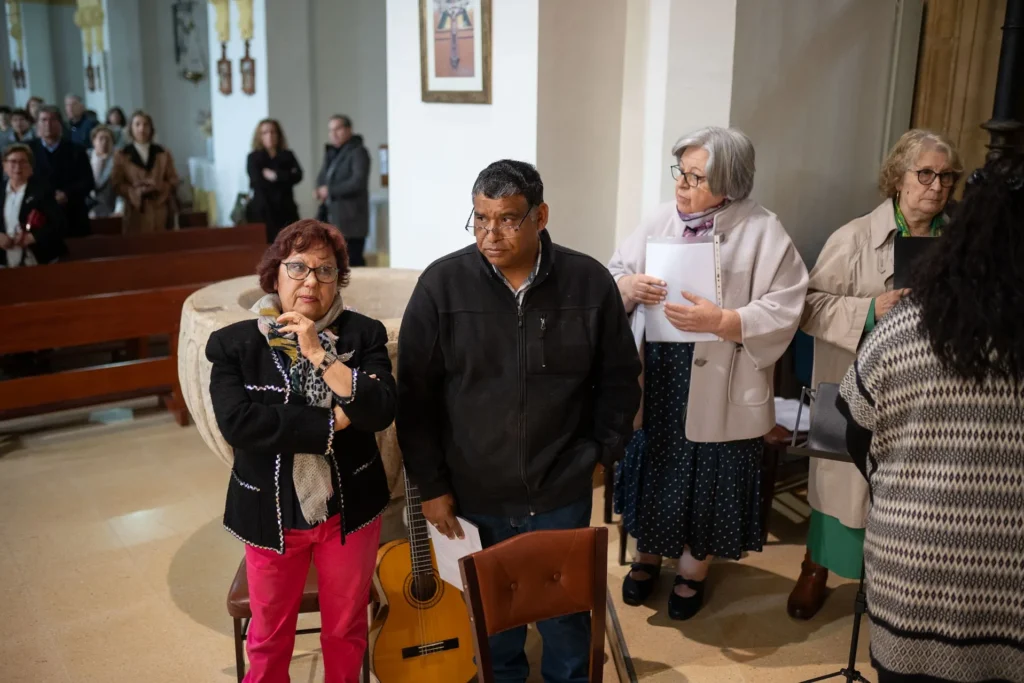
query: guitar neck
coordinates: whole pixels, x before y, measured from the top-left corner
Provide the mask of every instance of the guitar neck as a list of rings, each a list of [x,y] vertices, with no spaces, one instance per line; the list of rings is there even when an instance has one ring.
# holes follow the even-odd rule
[[[405,480],[406,496],[406,504],[412,569],[415,576],[430,576],[434,574],[429,533],[426,521],[422,514],[421,501],[418,489],[406,476]]]

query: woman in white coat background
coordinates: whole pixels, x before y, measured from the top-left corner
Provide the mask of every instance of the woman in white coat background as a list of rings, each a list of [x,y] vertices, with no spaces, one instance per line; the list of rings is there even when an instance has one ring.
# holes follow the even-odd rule
[[[932,131],[913,129],[904,134],[892,148],[880,172],[879,187],[885,200],[869,214],[856,219],[834,232],[823,247],[811,275],[801,329],[815,339],[812,387],[823,383],[840,383],[854,360],[862,338],[908,293],[904,290],[893,291],[894,242],[898,239],[939,235],[946,220],[946,209],[953,189],[963,169],[958,152],[950,140]],[[858,579],[862,572],[864,529],[869,507],[868,484],[853,465],[820,459],[810,459],[809,500],[812,508],[807,551],[799,579],[789,598],[786,609],[793,618],[810,619],[819,611],[827,596],[826,582],[830,571],[848,579]]]
[[[640,556],[623,583],[623,600],[637,606],[651,595],[664,557],[679,558],[668,603],[669,616],[680,621],[693,617],[703,605],[704,582],[714,556],[739,560],[744,551],[761,551],[760,472],[764,435],[774,427],[773,367],[792,341],[803,309],[808,277],[804,263],[778,218],[749,198],[754,182],[754,146],[739,130],[710,127],[685,135],[673,146],[675,199],[656,208],[618,248],[608,267],[615,278],[645,360],[643,426],[636,432],[617,471],[616,504],[623,517],[625,531],[636,538]],[[720,341],[691,343],[643,342],[645,306],[663,304],[666,293],[663,282],[645,274],[647,241],[650,237],[680,239],[714,236],[720,243],[722,305],[684,293],[693,306],[664,303],[664,315],[677,330],[714,333]]]

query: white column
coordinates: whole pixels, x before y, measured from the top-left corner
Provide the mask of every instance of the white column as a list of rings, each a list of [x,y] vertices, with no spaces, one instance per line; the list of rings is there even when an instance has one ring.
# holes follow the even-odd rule
[[[144,107],[143,70],[143,63],[139,13],[139,0],[104,0],[105,27],[106,35],[105,46],[107,50],[103,84],[106,90],[108,106],[119,106],[129,115],[133,110]],[[97,110],[101,117],[106,114]]]
[[[249,186],[246,170],[246,161],[255,128],[260,120],[269,116],[267,29],[266,0],[253,0],[254,37],[250,42],[250,56],[254,59],[256,79],[254,96],[242,93],[239,60],[244,54],[244,42],[239,34],[237,3],[230,2],[231,39],[227,44],[227,58],[232,61],[232,95],[220,94],[216,63],[221,58],[221,44],[216,32],[216,12],[213,5],[208,5],[211,105],[214,155],[216,172],[218,225],[230,225],[230,215],[238,194],[248,192]],[[293,74],[294,79],[307,78],[307,74]],[[297,101],[291,105],[300,108],[308,105]]]
[[[24,44],[27,91],[29,96],[34,95],[43,98],[46,103],[57,104],[63,93],[58,94],[54,77],[53,51],[51,38],[49,5],[38,3],[20,2]]]

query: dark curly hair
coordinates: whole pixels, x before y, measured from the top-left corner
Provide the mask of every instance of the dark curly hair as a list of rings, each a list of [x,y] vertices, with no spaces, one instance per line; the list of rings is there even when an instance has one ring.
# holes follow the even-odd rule
[[[270,293],[275,292],[278,279],[279,265],[294,251],[300,253],[321,247],[325,247],[334,253],[339,271],[337,284],[340,289],[349,284],[350,270],[346,242],[340,231],[333,226],[313,219],[303,219],[284,228],[265,252],[257,268],[260,285],[264,292]]]
[[[941,238],[942,243],[914,272],[911,284],[912,298],[920,305],[922,314],[920,329],[930,340],[934,352],[944,365],[962,377],[984,382],[988,377],[996,376],[1020,383],[1024,378],[1024,227],[1024,155],[1014,152],[988,163],[970,176],[964,194]]]

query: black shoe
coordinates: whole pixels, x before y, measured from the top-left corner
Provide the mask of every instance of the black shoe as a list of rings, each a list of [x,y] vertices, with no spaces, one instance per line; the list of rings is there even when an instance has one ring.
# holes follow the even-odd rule
[[[674,590],[670,593],[668,603],[668,613],[670,618],[674,620],[685,621],[696,615],[702,609],[704,593],[704,581],[697,581],[689,580],[677,575],[674,582],[674,586],[685,585],[695,591],[695,595],[688,597],[681,597]]]
[[[633,563],[630,570],[623,582],[622,593],[624,603],[633,606],[639,606],[650,596],[656,584],[661,568],[660,564]],[[648,573],[648,578],[643,580],[633,579],[632,572],[642,572]]]

